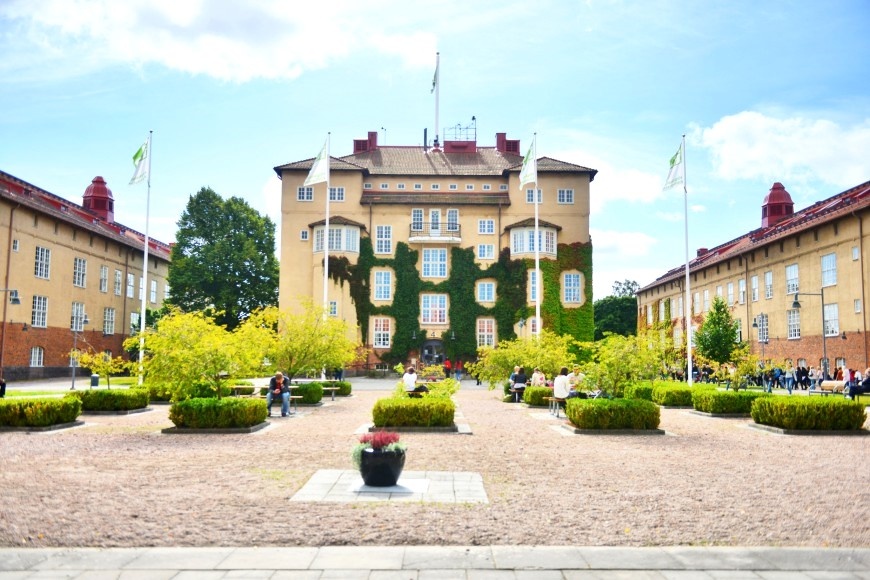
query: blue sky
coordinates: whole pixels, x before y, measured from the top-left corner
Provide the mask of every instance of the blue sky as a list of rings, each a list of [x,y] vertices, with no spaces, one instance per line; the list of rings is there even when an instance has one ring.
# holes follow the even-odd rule
[[[95,175],[105,177],[116,199],[116,221],[144,232],[146,185],[129,186],[133,153],[153,129],[150,235],[167,243],[174,240],[177,221],[190,195],[207,185],[223,196],[240,196],[278,223],[280,186],[272,167],[315,156],[330,131],[333,156],[350,154],[353,140],[375,130],[386,145],[421,145],[424,127],[433,135],[435,110],[431,87],[436,51],[441,53],[440,120],[442,127],[465,126],[477,118],[478,144],[492,147],[497,131],[520,140],[523,151],[537,133],[539,154],[600,170],[591,189],[595,299],[609,295],[614,281],[635,280],[642,286],[685,261],[682,191],[661,192],[670,159],[686,133],[690,250],[718,245],[759,226],[763,198],[775,180],[784,183],[798,209],[870,179],[870,4],[867,0],[795,1],[579,1],[443,0],[430,6],[394,0],[339,0],[300,4],[269,0],[236,3],[218,0],[4,0],[0,10],[0,169],[77,203]]]

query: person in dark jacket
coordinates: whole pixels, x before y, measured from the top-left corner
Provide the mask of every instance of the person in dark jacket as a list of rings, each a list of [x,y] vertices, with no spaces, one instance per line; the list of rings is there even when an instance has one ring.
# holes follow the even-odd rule
[[[270,380],[266,401],[270,417],[271,415],[271,409],[273,398],[281,396],[281,416],[285,417],[289,415],[289,403],[290,391],[289,381],[284,377],[282,372],[278,371]]]
[[[525,373],[524,367],[520,367],[518,371],[513,376],[513,380],[512,389],[514,390],[515,402],[522,400],[523,395],[528,379],[527,375]]]

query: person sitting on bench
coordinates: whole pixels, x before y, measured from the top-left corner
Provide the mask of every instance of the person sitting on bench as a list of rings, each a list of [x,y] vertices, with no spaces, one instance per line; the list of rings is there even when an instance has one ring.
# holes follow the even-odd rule
[[[289,414],[289,403],[291,391],[288,380],[284,377],[282,372],[278,371],[275,376],[270,379],[269,390],[267,394],[266,401],[269,416],[271,416],[271,409],[273,398],[281,396],[281,416],[286,418]]]
[[[403,379],[405,390],[410,395],[410,393],[422,393],[430,391],[426,386],[422,385],[416,386],[417,376],[414,367],[412,366],[406,369]]]
[[[568,377],[569,373],[567,367],[562,367],[559,373],[554,380],[553,385],[553,397],[561,400],[557,402],[564,409],[566,405],[565,399],[569,398],[569,379]]]

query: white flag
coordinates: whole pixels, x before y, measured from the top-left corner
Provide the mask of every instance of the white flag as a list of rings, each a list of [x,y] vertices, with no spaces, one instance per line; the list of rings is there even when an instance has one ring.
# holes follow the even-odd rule
[[[327,147],[328,141],[327,141],[315,159],[308,175],[303,185],[305,186],[328,181],[329,167],[329,163]]]
[[[663,190],[668,190],[672,188],[683,184],[683,146],[682,142],[676,153],[670,158],[670,169]]]
[[[430,92],[430,94],[434,92],[437,86],[439,78],[439,69],[438,71],[439,66],[437,63],[435,72],[433,76],[432,85]]]
[[[519,178],[520,182],[519,187],[522,191],[523,186],[528,183],[537,183],[537,164],[534,155],[535,142],[533,141],[529,148],[527,153],[524,158]]]
[[[129,183],[131,185],[139,183],[148,178],[149,165],[148,161],[150,148],[150,134],[145,143],[135,152],[135,153],[132,159],[135,167],[134,173]]]

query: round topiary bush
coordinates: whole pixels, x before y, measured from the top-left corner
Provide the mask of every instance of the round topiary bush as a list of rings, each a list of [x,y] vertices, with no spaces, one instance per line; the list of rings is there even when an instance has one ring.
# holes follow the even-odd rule
[[[525,389],[523,393],[523,402],[531,406],[547,406],[548,402],[543,398],[547,397],[551,397],[553,393],[552,389],[546,387],[534,386],[530,386]]]

